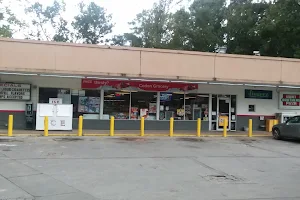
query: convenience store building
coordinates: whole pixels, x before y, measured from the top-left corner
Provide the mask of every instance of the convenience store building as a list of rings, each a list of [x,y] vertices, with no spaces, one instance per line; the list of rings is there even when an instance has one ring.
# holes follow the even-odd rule
[[[295,59],[247,56],[194,52],[136,48],[128,47],[116,47],[44,42],[25,40],[0,39],[0,128],[6,128],[8,114],[14,114],[14,129],[26,129],[26,119],[25,115],[26,105],[32,103],[34,113],[37,108],[37,103],[46,103],[57,100],[64,104],[73,104],[73,128],[77,127],[78,116],[84,115],[84,129],[103,130],[109,130],[109,116],[115,116],[115,130],[138,130],[140,125],[139,118],[145,117],[145,130],[168,130],[170,118],[174,116],[175,122],[174,130],[196,130],[196,118],[202,118],[202,130],[222,131],[222,119],[228,118],[229,122],[228,129],[232,131],[241,130],[247,127],[248,119],[253,119],[253,130],[263,130],[267,119],[275,119],[278,113],[288,116],[300,114],[300,61]]]

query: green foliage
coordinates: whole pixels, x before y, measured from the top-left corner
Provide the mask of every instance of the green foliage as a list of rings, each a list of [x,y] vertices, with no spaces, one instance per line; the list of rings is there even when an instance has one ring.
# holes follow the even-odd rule
[[[267,11],[266,16],[258,27],[262,40],[262,44],[261,49],[262,55],[274,56],[287,57],[295,57],[300,58],[300,2],[295,0],[277,0]]]
[[[25,9],[25,12],[30,15],[32,19],[30,24],[35,28],[31,30],[27,38],[33,39],[64,42],[70,41],[69,34],[71,33],[67,27],[68,23],[62,16],[62,14],[65,10],[65,5],[64,1],[59,1],[55,0],[52,5],[44,7],[42,3],[36,2],[31,5]]]
[[[22,22],[22,21],[18,19],[14,13],[13,13],[9,7],[10,6],[4,6],[2,0],[0,0],[0,37],[6,37],[11,38],[15,32],[19,30],[23,27],[26,25]]]
[[[171,39],[168,45],[168,48],[172,49],[183,50],[192,50],[193,48],[192,42],[191,39],[193,33],[192,29],[193,25],[192,21],[189,19],[191,18],[190,13],[184,10],[185,9],[181,9],[172,15],[171,22],[170,31],[171,29]]]
[[[222,46],[224,42],[224,30],[223,26],[225,19],[224,17],[226,9],[226,0],[194,0],[190,8],[191,18],[193,26],[192,27],[192,31],[191,42],[194,50],[201,51],[213,52],[217,46]]]
[[[228,7],[226,14],[227,23],[226,30],[227,52],[229,53],[249,55],[253,54],[253,51],[259,51],[262,44],[262,39],[258,32],[257,27],[265,17],[266,10],[268,9],[270,4],[264,2],[254,3],[250,0],[236,0],[231,2],[231,3]]]
[[[140,38],[135,35],[131,33],[126,33],[123,35],[117,35],[112,38],[111,45],[118,46],[124,46],[130,44],[131,46],[138,47],[143,47],[143,44],[141,38]]]
[[[102,7],[99,6],[93,2],[92,1],[89,5],[85,5],[82,1],[80,4],[80,13],[76,16],[75,17],[73,22],[72,23],[73,28],[76,32],[76,39],[81,40],[85,43],[90,44],[96,44],[105,42],[103,40],[104,36],[112,32],[113,25],[111,21],[112,17],[111,15],[106,14],[106,10]]]
[[[171,14],[170,13],[170,6],[173,0],[159,0],[159,2],[154,4],[152,9],[147,10],[143,10],[141,13],[137,14],[136,18],[128,24],[132,27],[131,29],[133,34],[137,37],[136,39],[142,42],[143,47],[152,48],[166,48],[167,43],[170,39],[169,30]]]
[[[132,33],[142,40],[143,47],[163,48],[214,52],[218,46],[227,46],[227,53],[252,55],[254,51],[260,51],[261,55],[273,56],[292,57],[300,58],[300,2],[296,0],[282,0],[268,1],[262,0],[258,1],[248,0],[231,0],[227,6],[227,0],[193,0],[190,6],[189,10],[184,9],[180,9],[174,13],[164,8],[169,8],[172,1],[162,0],[158,4],[154,4],[153,9],[145,10],[138,14],[135,20],[130,23],[132,26]]]

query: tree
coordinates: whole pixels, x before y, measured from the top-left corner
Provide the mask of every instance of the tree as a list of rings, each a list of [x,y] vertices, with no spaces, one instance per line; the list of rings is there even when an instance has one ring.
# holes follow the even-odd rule
[[[140,38],[135,35],[131,33],[126,33],[122,35],[116,35],[112,38],[112,42],[111,45],[118,46],[124,46],[130,44],[130,46],[137,47],[143,47],[142,41],[141,38]]]
[[[183,50],[192,50],[193,48],[191,39],[193,35],[193,29],[192,31],[193,24],[190,13],[183,9],[180,9],[172,15],[171,19],[171,23],[170,27],[171,37],[170,41],[168,45],[168,48],[172,49]]]
[[[248,55],[252,55],[253,51],[260,50],[262,43],[262,39],[259,34],[257,27],[265,17],[266,11],[269,7],[270,4],[263,1],[261,2],[255,3],[250,0],[231,0],[230,4],[228,7],[226,15],[227,22],[226,31],[226,35],[227,53],[241,54]]]
[[[191,41],[192,49],[198,51],[210,52],[214,52],[217,46],[222,46],[224,42],[224,33],[225,35],[224,28],[225,17],[226,5],[226,0],[194,0],[190,8],[191,17],[192,21],[192,25],[191,29],[192,29]]]
[[[9,7],[10,6],[4,6],[2,0],[0,0],[0,37],[6,37],[11,38],[15,32],[19,30],[25,26],[24,22],[23,22],[17,18],[15,14],[13,13]]]
[[[111,15],[106,13],[106,10],[102,7],[98,6],[96,3],[92,2],[88,5],[85,5],[82,1],[79,5],[80,9],[80,13],[76,16],[75,17],[73,23],[72,21],[72,25],[76,33],[76,38],[84,43],[91,44],[96,44],[103,43],[103,40],[104,36],[112,32],[113,25],[111,21],[112,20],[112,16]]]
[[[152,48],[166,48],[167,43],[170,41],[169,29],[170,21],[170,7],[173,0],[160,0],[159,2],[154,4],[152,8],[148,10],[144,10],[136,16],[136,17],[133,21],[129,23],[132,27],[131,29],[133,34],[142,41],[143,47]]]
[[[273,56],[289,57],[290,58],[295,57],[300,58],[300,25],[299,21],[300,17],[300,2],[295,0],[276,0],[270,7],[267,11],[266,16],[258,27],[259,32],[263,42],[260,50],[262,55]]]
[[[25,9],[25,12],[30,15],[32,19],[31,21],[31,25],[35,29],[31,29],[29,35],[28,33],[28,38],[33,39],[52,41],[66,42],[71,41],[70,35],[70,31],[68,28],[68,23],[62,16],[63,12],[65,12],[65,8],[66,4],[62,1],[55,0],[52,5],[45,7],[40,2],[36,2]]]

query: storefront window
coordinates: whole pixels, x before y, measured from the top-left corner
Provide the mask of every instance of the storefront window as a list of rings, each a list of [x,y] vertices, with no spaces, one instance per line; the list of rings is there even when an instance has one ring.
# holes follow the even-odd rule
[[[143,117],[147,120],[156,120],[156,114],[157,110],[156,108],[157,96],[157,92],[132,92],[131,95],[131,108],[130,119],[139,119],[142,117]]]
[[[209,113],[208,114],[209,95],[207,94],[186,94],[185,97],[185,120],[196,120],[199,118],[203,120],[204,121],[208,121],[208,117]]]
[[[100,90],[72,90],[71,103],[72,101],[73,107],[73,118],[77,118],[81,115],[83,115],[85,119],[99,119],[100,107]]]
[[[184,118],[184,94],[170,93],[160,93],[160,112],[159,119],[162,120],[170,120],[171,117],[174,117],[175,120],[183,120]]]
[[[52,98],[58,98],[62,99],[62,103],[65,104],[71,104],[71,98],[70,91],[69,89],[55,88],[39,88],[39,103],[49,103],[49,99]]]
[[[129,119],[129,114],[130,96],[130,92],[124,91],[105,91],[104,94],[104,104],[103,119],[108,119],[111,117],[109,116],[114,116],[116,120],[117,119]]]

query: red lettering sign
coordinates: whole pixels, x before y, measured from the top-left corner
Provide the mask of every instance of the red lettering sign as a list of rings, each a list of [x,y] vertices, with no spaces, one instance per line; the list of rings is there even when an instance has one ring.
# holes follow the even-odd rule
[[[101,87],[105,86],[109,86],[115,89],[119,89],[119,90],[131,87],[132,88],[137,88],[144,91],[150,91],[165,92],[171,89],[177,89],[182,91],[186,91],[198,89],[198,84],[180,83],[159,82],[151,81],[152,82],[144,81],[132,81],[112,80],[106,80],[86,79],[82,79],[81,88],[84,89],[101,89]]]
[[[283,94],[283,98],[281,99],[283,107],[284,106],[300,106],[300,95],[294,94]]]

